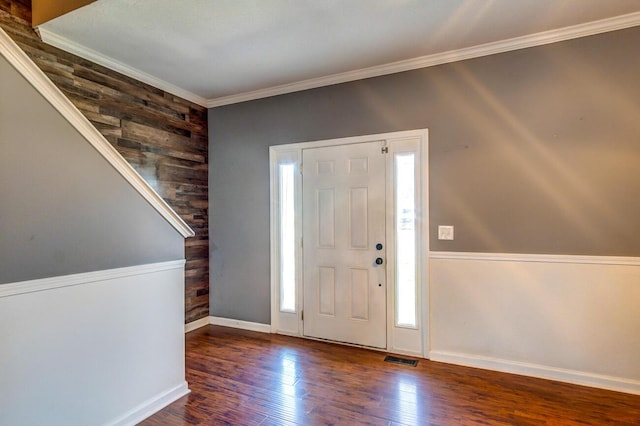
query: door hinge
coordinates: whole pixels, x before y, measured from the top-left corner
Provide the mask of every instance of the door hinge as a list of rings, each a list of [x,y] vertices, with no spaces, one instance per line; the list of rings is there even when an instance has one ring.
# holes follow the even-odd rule
[[[387,146],[383,146],[382,148],[381,146],[381,153],[383,154],[387,154],[388,152],[388,148]]]
[[[304,312],[302,309],[301,314],[301,320],[304,321]]]

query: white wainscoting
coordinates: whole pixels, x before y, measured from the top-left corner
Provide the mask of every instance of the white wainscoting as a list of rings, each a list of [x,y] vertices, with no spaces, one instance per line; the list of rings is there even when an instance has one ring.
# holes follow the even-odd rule
[[[0,285],[0,424],[12,425],[31,424],[69,425],[108,424],[126,425],[135,424],[188,392],[184,366],[184,260],[65,276],[10,284]]]
[[[430,252],[430,291],[431,335],[430,358],[434,360],[515,373],[640,394],[640,259],[618,257],[528,255]]]

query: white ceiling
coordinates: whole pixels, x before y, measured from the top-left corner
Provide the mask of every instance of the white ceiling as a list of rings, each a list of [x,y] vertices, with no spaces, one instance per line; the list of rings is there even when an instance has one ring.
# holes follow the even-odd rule
[[[640,0],[188,0],[100,0],[39,27],[45,41],[206,106],[214,106],[411,69],[633,26],[640,25]]]

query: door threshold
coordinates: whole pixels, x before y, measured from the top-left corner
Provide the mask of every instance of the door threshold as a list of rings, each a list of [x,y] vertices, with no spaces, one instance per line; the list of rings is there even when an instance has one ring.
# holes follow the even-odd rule
[[[305,339],[311,340],[328,343],[336,344],[340,345],[372,350],[380,352],[388,352],[387,348],[384,348],[364,345],[341,341],[334,340],[323,338],[316,337],[303,335],[293,336],[298,337]]]

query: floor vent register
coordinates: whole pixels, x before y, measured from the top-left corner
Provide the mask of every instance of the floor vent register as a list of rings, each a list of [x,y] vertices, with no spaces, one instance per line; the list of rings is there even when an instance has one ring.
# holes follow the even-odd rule
[[[403,358],[389,355],[385,357],[384,361],[409,366],[416,367],[418,363],[418,360]]]

